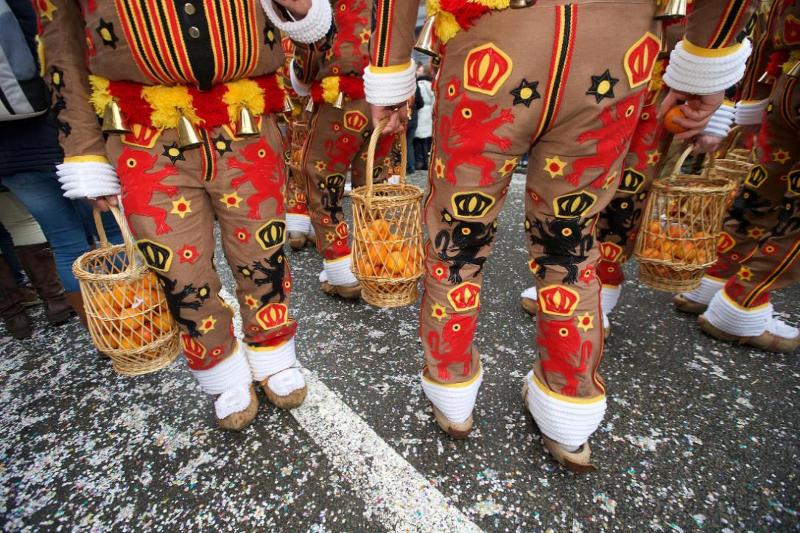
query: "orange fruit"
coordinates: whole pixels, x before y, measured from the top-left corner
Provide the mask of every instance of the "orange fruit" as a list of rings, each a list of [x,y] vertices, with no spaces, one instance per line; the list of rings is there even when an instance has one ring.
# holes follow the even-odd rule
[[[660,224],[658,221],[651,221],[648,225],[648,231],[651,233],[655,234],[659,234],[661,229]]]
[[[142,327],[142,317],[138,315],[139,311],[138,310],[129,308],[125,308],[120,314],[122,321],[123,327],[130,330],[138,329]]]
[[[391,234],[391,226],[389,222],[385,220],[379,219],[373,221],[370,226],[378,240],[387,240]]]
[[[373,244],[368,247],[368,256],[370,261],[374,266],[383,265],[386,258],[389,253],[389,249],[385,245],[381,244]]]
[[[164,332],[169,331],[172,327],[172,317],[167,313],[163,313],[165,314],[158,315],[154,317],[151,323],[152,328],[157,331]]]
[[[673,225],[669,227],[668,232],[669,237],[675,238],[679,238],[683,237],[687,234],[687,230],[679,226]]]
[[[387,270],[390,274],[395,275],[402,273],[406,265],[406,261],[402,254],[398,251],[389,253],[384,264]]]
[[[405,266],[402,273],[402,277],[412,277],[417,274],[416,269],[416,265],[412,262],[408,262]]]
[[[663,119],[663,127],[668,131],[674,134],[678,134],[687,130],[673,121],[677,118],[685,118],[679,106],[676,105],[669,109],[665,115]]]

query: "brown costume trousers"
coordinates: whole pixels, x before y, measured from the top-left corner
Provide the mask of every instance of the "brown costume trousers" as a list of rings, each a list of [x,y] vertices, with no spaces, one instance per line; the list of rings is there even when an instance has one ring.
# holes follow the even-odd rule
[[[458,34],[447,43],[436,84],[435,137],[425,214],[430,240],[427,246],[425,289],[421,310],[421,334],[429,377],[443,383],[466,382],[479,371],[479,358],[473,341],[480,305],[482,275],[497,229],[497,220],[518,158],[528,152],[529,158],[525,203],[526,227],[531,269],[539,294],[537,378],[555,393],[568,397],[592,398],[604,394],[604,385],[597,371],[604,345],[596,267],[600,254],[594,234],[598,215],[613,197],[619,181],[622,162],[639,119],[642,102],[658,49],[652,3],[603,2],[504,10],[478,19],[474,27]],[[525,35],[536,35],[536,39],[519,39]]]
[[[112,135],[107,142],[108,157],[116,167],[122,186],[122,202],[128,222],[137,240],[137,246],[158,276],[165,290],[170,310],[180,326],[184,350],[190,369],[208,370],[231,354],[236,345],[231,310],[218,295],[221,285],[214,263],[214,219],[218,220],[225,255],[236,281],[246,343],[255,346],[273,346],[291,338],[297,326],[286,311],[292,281],[283,248],[285,233],[283,188],[285,180],[282,139],[272,116],[261,119],[261,136],[236,140],[226,128],[200,132],[204,142],[200,147],[185,150],[178,147],[176,131],[166,129],[151,148],[124,144],[120,136]]]
[[[726,282],[725,293],[736,303],[745,308],[759,307],[768,301],[770,291],[786,287],[800,280],[800,163],[800,120],[797,115],[800,104],[800,79],[782,74],[777,80],[761,125],[756,146],[758,163],[751,171],[728,212],[718,248],[719,260],[709,271],[707,275]]]

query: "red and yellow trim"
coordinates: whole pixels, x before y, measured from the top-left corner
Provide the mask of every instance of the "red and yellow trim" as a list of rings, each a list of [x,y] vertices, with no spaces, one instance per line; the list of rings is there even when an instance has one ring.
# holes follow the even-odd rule
[[[739,306],[751,310],[750,306],[757,302],[770,288],[779,278],[783,274],[793,267],[800,258],[800,239],[798,239],[779,263],[766,277],[747,294],[741,305],[735,304]]]
[[[373,48],[371,65],[379,67],[384,67],[388,65],[389,59],[389,49],[391,40],[393,16],[396,0],[378,0],[376,8],[376,19],[375,30],[373,36]]]
[[[718,23],[707,44],[708,49],[725,49],[725,47],[732,48],[731,44],[735,41],[738,31],[743,25],[743,20],[747,13],[750,2],[747,0],[728,0]],[[684,50],[687,41],[684,38]],[[712,56],[715,57],[723,57],[721,56]]]
[[[311,86],[310,91],[310,95],[313,101],[318,104],[325,102],[333,105],[336,101],[340,92],[344,94],[349,100],[359,100],[365,98],[363,79],[355,76],[327,76],[321,80],[314,82]]]

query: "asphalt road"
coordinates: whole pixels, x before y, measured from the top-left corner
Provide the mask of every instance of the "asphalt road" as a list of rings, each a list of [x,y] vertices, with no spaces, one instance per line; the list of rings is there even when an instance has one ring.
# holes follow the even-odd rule
[[[215,429],[212,404],[196,385],[181,360],[157,374],[134,378],[116,376],[107,360],[97,356],[76,320],[59,328],[45,328],[41,310],[36,311],[37,329],[33,340],[13,341],[0,326],[0,520],[3,530],[205,530],[360,531],[479,528],[490,531],[708,530],[713,531],[786,531],[799,529],[800,354],[774,355],[718,342],[701,334],[692,318],[672,311],[667,294],[650,290],[635,282],[635,263],[628,266],[629,279],[614,315],[601,371],[609,386],[608,414],[591,444],[600,471],[580,477],[564,471],[546,455],[520,402],[519,389],[534,356],[534,322],[519,308],[518,293],[530,282],[522,229],[522,180],[515,178],[500,223],[496,249],[487,266],[477,340],[486,372],[476,411],[476,429],[466,442],[453,442],[437,429],[416,378],[422,364],[415,307],[382,310],[325,297],[317,288],[321,259],[310,249],[290,255],[295,285],[292,308],[301,323],[297,339],[300,360],[310,372],[310,405],[293,415],[262,404],[256,423],[239,435]],[[773,296],[773,304],[791,323],[800,323],[800,286]],[[233,287],[228,269],[221,268],[227,287]]]

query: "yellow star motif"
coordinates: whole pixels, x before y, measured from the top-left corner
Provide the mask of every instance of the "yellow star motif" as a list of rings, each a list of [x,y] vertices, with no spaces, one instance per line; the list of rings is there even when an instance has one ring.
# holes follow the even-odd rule
[[[557,176],[563,176],[567,164],[561,160],[559,156],[556,156],[552,158],[546,158],[545,161],[544,170],[549,174],[551,178],[555,178]]]
[[[592,329],[593,329],[594,325],[593,323],[594,317],[593,315],[587,312],[577,317],[577,328],[583,330],[581,331],[587,332]]]
[[[366,29],[364,29],[360,34],[361,41],[364,45],[365,44],[369,43],[371,35],[371,34],[370,30]]]
[[[438,320],[442,320],[447,319],[448,315],[445,307],[439,304],[433,304],[432,307],[431,316]]]
[[[748,236],[754,239],[758,239],[762,237],[765,233],[763,229],[759,227],[756,226],[748,230],[747,235],[748,233]]]
[[[228,209],[233,208],[239,208],[241,201],[242,203],[242,198],[235,192],[225,194],[219,199]]]
[[[611,173],[607,176],[607,177],[602,187],[602,190],[606,190],[613,184],[616,179],[617,175],[616,171]]]
[[[245,302],[248,307],[253,310],[257,309],[259,306],[259,302],[255,297],[248,293],[245,297]]]
[[[45,0],[40,3],[40,14],[41,18],[51,21],[53,20],[53,14],[57,9],[53,3],[49,0]]]
[[[441,158],[437,158],[435,162],[435,164],[434,168],[435,174],[438,179],[443,179],[444,177],[445,167],[443,162]]]
[[[752,280],[753,276],[752,270],[746,266],[742,266],[737,273],[737,277],[742,281],[748,281]]]
[[[204,334],[208,333],[208,332],[213,330],[217,322],[217,320],[211,315],[201,321],[200,326],[198,326],[198,330]]]
[[[170,213],[176,215],[183,219],[187,214],[192,212],[191,207],[191,202],[185,199],[182,195],[178,200],[173,200],[172,203],[173,207]]]
[[[500,177],[504,177],[508,175],[513,172],[516,167],[519,158],[513,158],[511,159],[507,159],[502,166],[499,171]]]
[[[315,162],[315,169],[320,172],[326,170],[327,166],[325,162],[320,160],[319,160]]]
[[[772,157],[773,161],[783,164],[790,160],[791,157],[788,151],[782,149],[778,149],[773,152]]]
[[[659,150],[654,150],[647,153],[648,160],[647,163],[648,166],[654,166],[660,161],[662,154]]]

